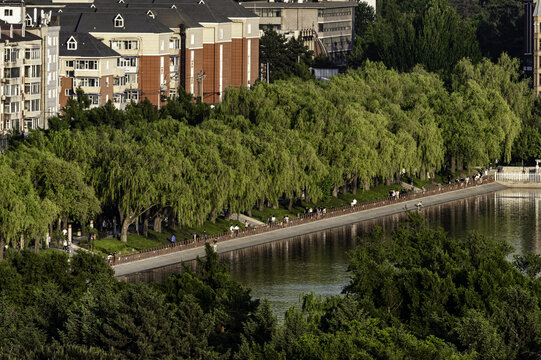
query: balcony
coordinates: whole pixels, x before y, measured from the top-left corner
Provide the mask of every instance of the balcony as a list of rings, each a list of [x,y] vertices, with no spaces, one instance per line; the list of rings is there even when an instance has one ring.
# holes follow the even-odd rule
[[[116,94],[124,93],[124,92],[126,89],[126,85],[114,85],[113,88],[113,92]]]
[[[100,74],[98,69],[89,70],[87,69],[78,69],[74,70],[74,76],[77,77],[99,77],[99,73]]]
[[[86,94],[100,94],[100,87],[98,86],[81,86],[81,88],[84,92]],[[75,92],[75,91],[77,87],[75,87],[73,91]]]

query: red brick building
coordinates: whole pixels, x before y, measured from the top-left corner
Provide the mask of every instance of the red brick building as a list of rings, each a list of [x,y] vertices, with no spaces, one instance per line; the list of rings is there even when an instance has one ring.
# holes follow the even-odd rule
[[[36,0],[37,5],[28,6],[59,16],[62,36],[60,45],[61,107],[73,93],[78,85],[90,92],[94,106],[102,105],[110,100],[120,109],[129,101],[139,101],[146,98],[159,107],[168,96],[175,96],[179,87],[208,103],[218,103],[227,87],[250,86],[257,80],[259,65],[259,17],[231,0],[93,0],[78,0],[74,2],[59,0]],[[85,69],[80,60],[91,60],[97,68]],[[71,39],[77,42],[77,51],[67,42]],[[82,64],[84,69],[69,68],[76,64]],[[105,46],[108,50],[97,44],[98,42]],[[85,41],[76,40],[84,37]]]

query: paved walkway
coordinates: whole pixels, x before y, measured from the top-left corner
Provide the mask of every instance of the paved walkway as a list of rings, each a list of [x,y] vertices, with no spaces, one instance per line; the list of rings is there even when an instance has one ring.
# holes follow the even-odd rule
[[[415,209],[418,202],[422,200],[423,206],[427,207],[465,198],[489,193],[508,188],[503,184],[493,183],[473,187],[425,197],[362,211],[335,217],[324,219],[291,227],[279,229],[259,234],[221,242],[217,246],[217,253],[224,253],[244,248],[320,231],[390,215],[403,212],[405,207],[409,209]],[[198,256],[204,256],[204,247],[190,249],[113,266],[115,277],[119,277],[130,274],[140,272],[181,262],[193,260]]]
[[[235,213],[236,214],[232,214],[231,219],[235,219],[243,223],[246,221],[251,225],[249,226],[259,226],[264,225],[264,223],[258,220],[243,214],[239,214]]]

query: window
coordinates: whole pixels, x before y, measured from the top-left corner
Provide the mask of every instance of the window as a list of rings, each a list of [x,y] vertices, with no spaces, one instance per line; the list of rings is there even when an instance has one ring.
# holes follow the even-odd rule
[[[271,9],[255,9],[254,12],[260,17],[280,17],[281,15],[281,10]],[[248,33],[252,32],[250,30],[252,29],[248,29]],[[249,26],[252,24],[248,24]]]
[[[112,40],[111,42],[110,40],[110,45],[111,49],[116,50],[135,50],[139,49],[138,42],[137,40]]]
[[[7,78],[16,78],[20,77],[20,68],[16,67],[18,68],[5,68],[4,71],[4,77]]]
[[[126,101],[131,101],[138,102],[139,100],[139,91],[127,91],[126,94]]]
[[[40,49],[38,48],[29,48],[25,49],[25,59],[32,60],[39,60],[40,58]]]
[[[17,84],[8,85],[10,84],[4,86],[4,94],[7,96],[15,96],[19,95],[19,85]]]
[[[81,86],[86,87],[99,87],[100,85],[100,79],[98,78],[76,78],[75,81],[77,87]]]
[[[109,79],[107,76],[106,81],[106,87],[109,87]]]
[[[118,104],[125,103],[125,95],[121,94],[114,94],[113,97],[113,103]]]
[[[77,48],[77,42],[74,38],[73,36],[69,38],[67,42],[67,49],[70,50],[76,50]],[[50,41],[50,36],[49,39]]]
[[[95,96],[90,95],[89,98],[91,102],[91,105],[100,105],[100,96],[98,95],[93,95]]]
[[[25,100],[25,111],[39,111],[40,109],[40,101],[39,99],[35,99],[33,100]]]
[[[19,49],[11,48],[7,48],[5,49],[4,58],[6,62],[16,62],[19,57]]]
[[[31,83],[25,83],[25,93],[30,95],[39,94],[40,92],[40,83],[38,82],[35,82]]]
[[[124,20],[120,14],[118,14],[114,19],[114,25],[116,28],[120,28],[124,27]]]
[[[125,77],[126,84],[136,84],[138,82],[138,78],[137,74],[126,74]]]
[[[41,67],[40,65],[28,65],[30,66],[25,66],[25,77],[40,77],[40,73]]]
[[[4,12],[4,16],[13,16],[13,9],[5,9]]]
[[[24,121],[25,128],[28,130],[34,129],[36,128],[36,124],[38,124],[39,120],[39,118],[25,118]]]
[[[7,114],[11,114],[18,113],[20,109],[19,106],[19,102],[13,102],[9,103],[5,103],[4,108],[4,112]]]
[[[123,77],[115,77],[113,80],[113,85],[116,86],[124,86],[126,83],[126,78],[125,76]]]
[[[180,39],[176,38],[171,38],[170,40],[169,47],[171,49],[175,49],[173,50],[180,49]]]
[[[25,17],[25,20],[26,26],[31,27],[33,24],[32,17],[27,13]]]
[[[170,56],[170,71],[171,73],[176,72],[179,70],[179,62],[180,58],[177,56]]]
[[[117,66],[120,67],[137,67],[138,63],[138,58],[134,57],[129,57],[131,58],[119,58],[117,61]]]
[[[73,68],[74,66],[74,61],[72,60],[68,60],[65,62],[65,66],[68,68]]]
[[[75,69],[80,70],[98,70],[98,61],[96,60],[76,60],[75,63]]]

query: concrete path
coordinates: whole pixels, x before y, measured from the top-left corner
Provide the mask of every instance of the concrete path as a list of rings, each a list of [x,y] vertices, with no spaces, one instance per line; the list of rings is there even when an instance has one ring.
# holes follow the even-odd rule
[[[435,195],[384,206],[372,209],[316,221],[287,228],[279,229],[259,234],[221,242],[217,246],[217,253],[224,253],[244,248],[320,231],[390,215],[403,212],[405,207],[413,210],[421,199],[424,207],[427,207],[465,198],[489,193],[508,188],[504,185],[496,183],[482,185]],[[198,256],[204,256],[204,247],[199,247],[178,252],[113,266],[115,277],[119,277],[130,274],[140,272],[181,262],[193,260]]]
[[[264,225],[264,223],[258,220],[243,214],[239,214],[235,213],[236,214],[232,214],[231,219],[235,219],[243,223],[246,221],[251,225],[249,226],[259,226]]]

